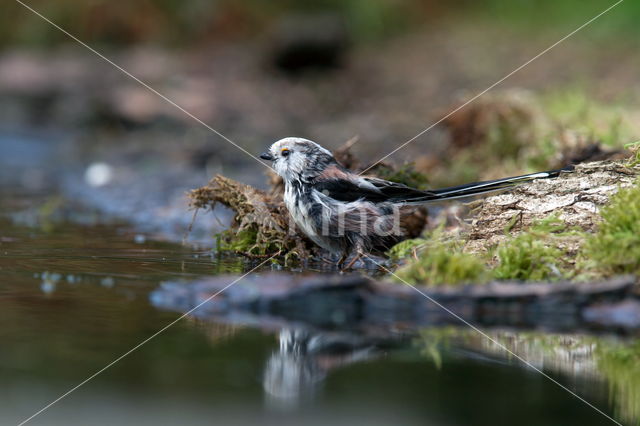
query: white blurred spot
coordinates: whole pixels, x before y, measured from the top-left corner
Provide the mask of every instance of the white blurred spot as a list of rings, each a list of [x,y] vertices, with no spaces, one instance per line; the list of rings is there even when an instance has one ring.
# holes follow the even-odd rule
[[[56,287],[56,283],[51,281],[43,281],[41,284],[41,291],[46,294],[48,295],[53,293],[54,292]]]
[[[56,283],[61,279],[61,275],[57,273],[51,273],[47,271],[41,275],[42,278],[42,282],[40,287],[42,292],[48,295],[53,293],[56,288]]]
[[[101,285],[105,287],[110,288],[114,286],[115,284],[115,280],[111,277],[104,277],[100,282]]]
[[[146,238],[144,235],[140,234],[136,234],[134,237],[134,242],[138,244],[143,244],[146,242]]]
[[[85,176],[85,180],[90,186],[97,187],[104,186],[110,182],[113,176],[113,171],[111,166],[105,163],[93,163],[86,169]]]

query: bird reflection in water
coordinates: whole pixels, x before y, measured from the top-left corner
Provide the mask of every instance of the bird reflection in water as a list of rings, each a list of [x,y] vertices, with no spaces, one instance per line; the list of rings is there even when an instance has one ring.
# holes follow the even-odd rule
[[[366,339],[352,335],[325,333],[317,333],[296,329],[282,329],[279,334],[279,349],[270,356],[266,363],[263,379],[263,386],[265,391],[266,405],[270,408],[281,410],[295,409],[305,402],[313,399],[326,376],[331,370],[342,366],[376,357],[380,354],[380,348]]]

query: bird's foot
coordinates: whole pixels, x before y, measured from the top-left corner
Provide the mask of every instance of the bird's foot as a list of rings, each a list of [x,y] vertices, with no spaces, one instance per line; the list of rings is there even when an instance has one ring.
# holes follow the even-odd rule
[[[357,253],[345,267],[341,269],[341,272],[345,272],[349,270],[354,266],[356,262],[362,258],[363,254],[364,253],[358,252]]]

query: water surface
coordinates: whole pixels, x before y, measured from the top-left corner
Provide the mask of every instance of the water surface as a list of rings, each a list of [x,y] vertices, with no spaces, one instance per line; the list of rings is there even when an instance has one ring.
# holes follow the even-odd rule
[[[464,328],[428,329],[384,345],[372,344],[346,332],[311,332],[291,327],[276,332],[185,318],[32,420],[30,424],[54,425],[173,424],[319,424],[557,425],[612,424],[609,420],[538,373],[513,360],[476,333]],[[3,343],[0,352],[0,424],[17,424],[178,317],[179,313],[158,310],[149,303],[149,294],[163,281],[190,280],[214,274],[237,273],[253,267],[243,258],[220,258],[206,248],[157,241],[125,225],[85,213],[82,220],[46,219],[46,202],[5,198],[1,205],[4,213],[22,211],[21,215],[4,215],[0,222],[0,334]],[[492,330],[493,336],[611,416],[627,424],[637,424],[640,376],[637,342],[617,336],[583,336]]]

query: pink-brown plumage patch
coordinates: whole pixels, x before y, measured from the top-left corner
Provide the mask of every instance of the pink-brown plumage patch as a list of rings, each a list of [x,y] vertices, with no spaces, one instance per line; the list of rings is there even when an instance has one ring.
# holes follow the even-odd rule
[[[354,176],[351,174],[342,170],[336,165],[331,165],[326,167],[322,173],[318,175],[318,179],[324,180],[325,179],[339,179],[354,180]]]

